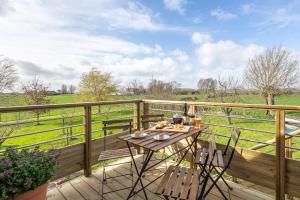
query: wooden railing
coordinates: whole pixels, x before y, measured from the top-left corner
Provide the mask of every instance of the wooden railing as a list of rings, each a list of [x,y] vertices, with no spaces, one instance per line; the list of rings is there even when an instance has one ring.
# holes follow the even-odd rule
[[[238,126],[242,132],[241,138],[239,142],[240,146],[233,161],[229,174],[235,177],[263,186],[276,190],[276,199],[284,199],[285,194],[300,197],[300,178],[299,174],[300,166],[300,161],[291,158],[292,152],[299,155],[300,151],[298,144],[293,145],[292,138],[299,141],[300,123],[297,130],[286,133],[285,128],[285,124],[286,114],[297,111],[300,117],[300,106],[290,106],[278,105],[270,106],[258,104],[242,104],[203,102],[164,101],[160,100],[143,100],[148,112],[164,113],[170,117],[175,113],[183,113],[190,109],[193,113],[198,110],[204,118],[203,124],[210,125],[210,130],[206,133],[213,134],[219,138],[219,147],[223,148],[228,135],[224,134],[226,128],[229,129],[234,126]],[[266,117],[265,110],[272,110],[275,116]],[[224,113],[224,108],[231,108],[234,110],[228,115]],[[226,123],[228,117],[236,120],[231,124]],[[268,125],[266,129],[259,128],[261,124]],[[205,139],[201,139],[200,144],[205,145]],[[223,123],[220,123],[220,118],[224,118]],[[253,126],[246,127],[247,123]],[[253,115],[253,111],[259,112]],[[256,114],[260,116],[252,116]],[[259,150],[255,151],[250,149]]]
[[[219,143],[219,148],[223,148],[228,136],[227,131],[233,126],[239,126],[242,132],[241,139],[231,167],[228,173],[233,176],[272,189],[276,190],[276,199],[284,199],[285,194],[300,197],[300,162],[296,159],[300,151],[298,129],[286,134],[285,127],[285,117],[296,114],[290,112],[300,112],[300,106],[285,106],[281,105],[269,106],[257,104],[238,104],[202,102],[166,101],[158,100],[131,100],[127,101],[110,101],[91,103],[67,104],[10,107],[0,108],[0,130],[12,128],[14,134],[0,137],[0,141],[5,139],[0,151],[4,151],[9,145],[18,148],[32,148],[36,146],[46,149],[53,147],[58,149],[58,155],[59,169],[54,178],[63,177],[83,169],[86,176],[91,175],[91,166],[97,163],[97,159],[103,147],[103,136],[100,122],[104,119],[115,118],[133,118],[136,130],[141,128],[141,114],[164,113],[168,119],[176,113],[182,113],[188,110],[194,113],[200,112],[205,117],[202,123],[210,126],[209,130],[199,141],[200,145],[206,145],[210,134],[215,134]],[[124,143],[115,138],[121,134],[121,130],[107,137],[108,148],[113,149],[125,147]],[[45,111],[38,120],[33,113],[38,110]],[[274,116],[265,117],[264,110],[273,110]],[[230,115],[224,113],[224,108],[232,108]],[[56,135],[47,139],[43,138],[54,133]],[[24,142],[26,137],[31,137],[31,141]],[[226,123],[229,116],[233,124]],[[145,123],[142,127],[146,128],[150,125]],[[292,152],[296,156],[293,160],[291,156]],[[40,125],[36,125],[39,121]]]

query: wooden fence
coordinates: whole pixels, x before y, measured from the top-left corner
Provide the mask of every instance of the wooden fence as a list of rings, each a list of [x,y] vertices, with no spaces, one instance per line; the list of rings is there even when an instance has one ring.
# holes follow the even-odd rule
[[[276,152],[272,153],[259,151],[248,148],[238,148],[231,167],[229,174],[235,177],[263,186],[276,190],[276,199],[284,199],[285,194],[300,197],[300,161],[288,157],[291,152],[298,152],[299,148],[293,145],[290,138],[297,137],[297,134],[288,136],[285,132],[285,113],[291,111],[300,112],[300,106],[282,106],[280,105],[270,106],[254,104],[233,104],[221,103],[199,102],[167,101],[155,100],[131,100],[129,101],[109,101],[93,103],[69,104],[50,105],[26,106],[0,108],[0,114],[11,113],[30,112],[36,110],[41,110],[46,109],[50,110],[57,109],[78,108],[82,109],[82,113],[78,115],[84,119],[77,124],[82,126],[83,141],[76,144],[65,146],[58,149],[58,155],[59,169],[55,176],[57,178],[66,176],[83,169],[86,176],[90,176],[92,165],[96,164],[98,156],[102,150],[103,137],[94,138],[93,133],[100,130],[93,130],[93,124],[102,122],[94,119],[93,114],[94,107],[120,105],[132,105],[132,109],[135,128],[140,130],[141,124],[141,115],[144,114],[159,112],[168,113],[179,113],[186,112],[186,106],[195,113],[198,109],[215,108],[221,108],[274,110],[275,118],[263,119],[257,119],[263,122],[274,123],[274,132],[269,130],[260,130],[253,128],[241,127],[241,131],[255,131],[259,133],[269,134],[274,136],[271,142],[261,141],[253,139],[242,138],[241,142],[254,142],[265,147],[272,146]],[[109,148],[114,149],[124,147],[126,145],[116,138],[120,133],[116,133],[107,137]],[[48,143],[56,142],[58,140],[54,140],[39,142],[34,145],[25,145],[19,147],[21,148],[30,148],[37,145],[42,145]],[[219,124],[213,120],[208,123],[212,127],[217,126],[230,127],[235,125]],[[15,125],[14,121],[0,122],[0,128]],[[29,133],[22,133],[21,136],[25,137],[29,135],[39,134],[39,131]],[[26,122],[31,123],[36,120],[29,119],[19,121],[21,124]],[[4,136],[0,139],[9,139],[13,137],[19,137],[16,135]],[[199,142],[202,145],[207,145],[207,140],[202,138]],[[247,118],[250,120],[254,120],[253,116],[239,116],[239,118]],[[42,121],[47,121],[46,117],[38,119]],[[220,134],[217,136],[226,138],[226,135]],[[219,143],[219,148],[224,148],[223,144]],[[216,115],[227,117],[218,112]],[[143,124],[145,129],[150,124]],[[0,150],[4,151],[4,146]],[[232,117],[237,117],[233,114]]]

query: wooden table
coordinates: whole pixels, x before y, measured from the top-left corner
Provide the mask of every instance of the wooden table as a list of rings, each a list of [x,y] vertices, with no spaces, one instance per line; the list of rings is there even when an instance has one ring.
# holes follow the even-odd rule
[[[206,129],[209,126],[203,125],[199,128],[191,127],[188,132],[185,133],[178,131],[163,132],[171,137],[167,140],[161,141],[154,140],[153,137],[158,134],[162,133],[161,130],[149,130],[143,131],[148,134],[146,137],[138,139],[132,138],[130,134],[124,135],[117,138],[126,142],[132,158],[136,172],[139,175],[134,185],[127,198],[129,199],[141,191],[144,193],[146,200],[149,200],[145,191],[145,188],[154,182],[162,176],[157,177],[156,179],[144,186],[143,182],[141,178],[144,173],[155,166],[181,151],[185,150],[177,165],[179,165],[187,154],[190,149],[194,157],[196,156],[196,152],[192,150],[194,144],[196,149],[197,140],[202,131]],[[156,163],[150,166],[148,164],[152,157],[153,153],[165,148],[178,142],[189,137],[193,138],[190,144],[187,140],[187,145],[168,156]],[[139,172],[131,150],[131,145],[136,147],[140,147],[148,150],[147,155]],[[138,191],[134,191],[138,183],[139,181],[142,187]]]

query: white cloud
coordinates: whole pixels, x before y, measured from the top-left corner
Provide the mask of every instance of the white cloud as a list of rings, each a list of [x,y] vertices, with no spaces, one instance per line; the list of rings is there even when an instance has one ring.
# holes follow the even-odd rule
[[[179,14],[184,15],[185,11],[185,10],[184,6],[188,3],[187,2],[186,0],[163,0],[164,4],[167,9],[177,11]]]
[[[0,15],[0,53],[14,60],[22,82],[27,81],[37,75],[41,77],[41,79],[51,83],[51,89],[58,89],[62,83],[73,84],[78,84],[81,73],[88,71],[92,67],[96,67],[101,70],[112,72],[116,77],[120,75],[122,81],[126,81],[131,77],[143,76],[144,77],[156,76],[165,77],[161,72],[165,73],[169,70],[179,71],[181,67],[187,65],[188,59],[187,54],[179,49],[172,51],[165,51],[159,44],[149,45],[131,42],[115,36],[109,36],[102,34],[106,28],[112,28],[142,30],[155,30],[159,27],[164,29],[164,27],[152,21],[156,16],[151,11],[134,1],[130,2],[118,0],[104,0],[100,2],[92,0],[83,3],[76,1],[69,0],[61,1],[55,0],[46,2],[42,1],[22,0],[24,1],[10,1],[10,9],[6,11],[5,15]],[[108,11],[100,12],[105,8],[109,8],[112,18],[110,19],[108,15]],[[96,26],[104,26],[102,27],[93,27],[93,23],[87,21],[89,20],[95,21]],[[94,9],[93,5],[100,6]],[[169,72],[167,77],[172,77]],[[54,6],[59,3],[60,7]]]
[[[191,39],[194,44],[199,44],[211,41],[212,39],[212,37],[210,35],[197,32],[196,32],[192,34],[192,38]]]
[[[221,40],[216,42],[207,42],[202,44],[195,50],[195,54],[197,59],[198,64],[199,64],[202,71],[208,71],[211,76],[215,77],[221,74],[230,74],[236,76],[241,75],[243,71],[246,66],[249,59],[250,58],[264,50],[264,47],[254,44],[242,45],[230,40]]]
[[[254,4],[243,4],[241,7],[242,12],[245,14],[249,14],[255,11],[255,7]]]
[[[218,8],[211,11],[211,16],[212,16],[219,20],[223,20],[224,21],[233,19],[237,17],[238,16],[230,12],[224,10],[220,8]]]
[[[189,60],[189,57],[186,52],[182,51],[181,50],[177,48],[176,50],[175,48],[175,50],[171,52],[171,55],[175,56],[177,60],[181,62],[185,62]]]

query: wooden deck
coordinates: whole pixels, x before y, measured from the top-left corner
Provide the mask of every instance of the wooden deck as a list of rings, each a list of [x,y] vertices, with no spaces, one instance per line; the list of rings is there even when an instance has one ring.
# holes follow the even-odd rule
[[[88,178],[83,176],[80,176],[53,188],[48,190],[47,196],[47,200],[101,200],[101,191],[102,169],[100,168],[93,171],[92,176]],[[249,189],[238,184],[230,182],[231,186],[233,187],[233,191],[229,191],[222,184],[221,187],[225,192],[229,199],[236,200],[269,200],[273,199],[273,198],[261,192],[255,190]],[[105,192],[118,189],[119,188],[127,187],[131,185],[131,181],[129,177],[123,177],[115,178],[113,182],[111,178],[106,182],[108,182],[104,188]],[[147,173],[143,180],[145,184],[152,180],[153,180],[165,170],[165,164],[163,163],[156,168],[158,169]],[[109,175],[114,176],[119,175],[129,170],[129,164],[125,164],[117,166],[111,166],[107,171]],[[121,200],[126,198],[130,190],[124,190],[105,195],[105,199]],[[164,199],[150,192],[155,190],[159,181],[159,180],[153,184],[148,187],[149,190],[147,192],[149,199],[154,200],[159,200]],[[207,198],[207,200],[218,200],[223,199],[220,194],[217,190],[213,189],[210,194]],[[145,199],[142,192],[141,192],[133,198],[139,200]],[[167,165],[175,164],[172,161],[168,161]],[[141,161],[141,157],[137,158]],[[157,161],[151,161],[152,163]]]

